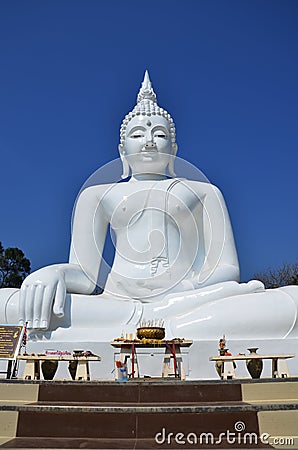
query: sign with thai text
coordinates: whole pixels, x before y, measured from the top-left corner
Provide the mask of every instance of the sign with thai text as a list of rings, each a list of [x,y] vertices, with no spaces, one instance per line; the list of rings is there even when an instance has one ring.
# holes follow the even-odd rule
[[[24,327],[16,325],[0,325],[0,359],[15,359],[19,352],[23,337],[24,333]]]

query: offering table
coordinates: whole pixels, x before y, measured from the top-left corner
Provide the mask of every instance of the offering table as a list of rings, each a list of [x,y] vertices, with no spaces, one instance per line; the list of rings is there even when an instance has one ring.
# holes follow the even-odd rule
[[[231,379],[235,378],[234,364],[232,362],[242,360],[249,361],[247,360],[257,359],[261,360],[266,359],[270,359],[272,362],[272,378],[286,378],[290,377],[290,375],[286,360],[287,359],[295,357],[295,354],[283,354],[265,355],[261,355],[252,355],[222,356],[212,357],[208,360],[218,362],[222,361],[223,362],[221,374],[221,379]]]
[[[59,361],[77,362],[76,374],[75,375],[75,380],[81,380],[88,381],[90,380],[89,363],[91,361],[99,361],[102,359],[98,356],[82,356],[78,357],[68,356],[47,356],[43,355],[29,356],[19,355],[16,360],[22,360],[26,361],[26,362],[22,378],[28,380],[28,379],[35,380],[40,380],[40,363],[44,361]]]
[[[126,364],[127,360],[131,358],[131,378],[135,378],[135,372],[138,378],[139,376],[139,369],[136,350],[138,348],[164,348],[165,352],[163,361],[162,374],[162,378],[164,378],[172,375],[176,378],[183,380],[185,379],[185,371],[181,351],[181,347],[190,347],[194,341],[181,339],[165,340],[144,339],[144,340],[125,340],[123,341],[115,340],[110,344],[116,348],[120,348],[120,360],[122,364]],[[171,367],[171,360],[173,360],[173,371]]]

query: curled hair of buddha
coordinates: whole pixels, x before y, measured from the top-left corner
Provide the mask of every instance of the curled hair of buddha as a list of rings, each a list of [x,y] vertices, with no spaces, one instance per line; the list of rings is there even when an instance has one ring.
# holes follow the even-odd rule
[[[169,122],[170,128],[170,135],[172,144],[175,144],[176,140],[175,126],[172,118],[168,112],[164,109],[158,106],[155,92],[154,92],[149,76],[148,71],[146,70],[143,82],[137,97],[137,103],[133,110],[126,115],[121,125],[120,132],[120,145],[124,144],[127,126],[130,120],[136,116],[142,115],[146,116],[157,115],[164,117]]]

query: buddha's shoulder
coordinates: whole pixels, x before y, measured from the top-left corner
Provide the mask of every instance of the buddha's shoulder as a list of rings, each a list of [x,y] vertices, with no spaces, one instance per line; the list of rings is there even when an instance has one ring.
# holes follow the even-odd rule
[[[221,194],[221,192],[219,188],[215,185],[207,181],[202,181],[192,180],[181,178],[177,178],[178,181],[183,185],[189,189],[190,189],[195,193],[199,195],[216,194]]]
[[[96,197],[100,197],[107,194],[109,191],[114,190],[118,190],[118,184],[114,183],[109,183],[111,184],[98,184],[89,186],[85,188],[81,191],[79,192],[78,197],[79,198],[85,197],[88,198],[96,196]]]
[[[97,184],[95,185],[89,186],[81,190],[77,196],[75,204],[77,205],[79,204],[83,205],[87,203],[87,204],[94,205],[94,201],[95,202],[101,201],[105,196],[106,198],[107,194],[113,190],[114,186],[118,186],[115,184]]]

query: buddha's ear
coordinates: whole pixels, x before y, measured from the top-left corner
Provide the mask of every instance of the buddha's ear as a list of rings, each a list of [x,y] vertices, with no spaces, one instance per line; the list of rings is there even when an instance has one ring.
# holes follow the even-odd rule
[[[175,143],[173,144],[172,145],[172,156],[168,164],[168,171],[170,176],[174,178],[176,177],[176,173],[174,171],[174,163],[176,154],[178,149],[178,145]]]
[[[118,146],[119,154],[120,152],[120,157],[122,162],[123,172],[121,176],[122,179],[124,179],[128,177],[130,172],[130,167],[125,155],[125,152],[123,144],[119,144]]]
[[[124,145],[123,144],[119,144],[118,146],[118,150],[120,154],[120,156],[124,155],[125,153],[124,149]]]

